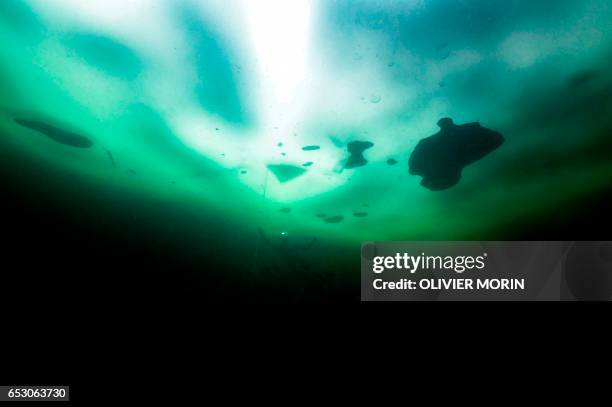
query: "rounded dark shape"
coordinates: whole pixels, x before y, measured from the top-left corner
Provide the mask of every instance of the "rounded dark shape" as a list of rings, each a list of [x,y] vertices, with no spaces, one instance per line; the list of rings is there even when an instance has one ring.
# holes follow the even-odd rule
[[[437,124],[441,129],[445,129],[452,128],[454,125],[454,123],[453,119],[449,118],[443,118],[439,120]]]

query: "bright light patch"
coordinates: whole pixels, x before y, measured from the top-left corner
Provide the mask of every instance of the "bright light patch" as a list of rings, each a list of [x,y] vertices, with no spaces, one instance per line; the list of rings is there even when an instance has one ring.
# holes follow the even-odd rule
[[[270,0],[250,1],[243,2],[249,31],[260,75],[262,97],[265,109],[270,114],[278,116],[278,108],[282,105],[284,110],[291,105],[296,110],[296,103],[303,99],[301,85],[306,75],[308,60],[309,41],[311,32],[312,2],[308,0]]]

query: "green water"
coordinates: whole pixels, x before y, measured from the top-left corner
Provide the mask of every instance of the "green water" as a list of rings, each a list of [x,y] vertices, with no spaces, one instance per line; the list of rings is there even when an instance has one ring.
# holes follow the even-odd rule
[[[494,2],[481,0],[335,1],[219,1],[149,1],[3,0],[0,4],[0,145],[9,168],[11,159],[70,184],[91,185],[91,194],[103,189],[116,208],[129,204],[123,199],[135,199],[145,212],[163,206],[161,213],[177,213],[195,218],[212,218],[228,227],[227,242],[255,236],[257,226],[273,237],[283,232],[351,246],[363,240],[503,238],[511,227],[532,222],[564,206],[574,207],[612,185],[612,4],[607,0],[510,1]],[[438,131],[436,124],[441,117],[452,117],[456,123],[478,122],[503,134],[506,141],[501,148],[466,169],[458,186],[434,193],[420,186],[420,178],[408,175],[407,161],[416,143]],[[93,147],[79,150],[16,123],[15,119],[37,120],[91,139]],[[355,169],[342,169],[350,141],[369,141],[375,145],[364,153],[369,164]],[[79,208],[79,197],[71,195],[57,198],[72,208]],[[151,233],[172,233],[164,225]],[[287,168],[280,177],[269,168]],[[342,221],[326,223],[322,214]]]

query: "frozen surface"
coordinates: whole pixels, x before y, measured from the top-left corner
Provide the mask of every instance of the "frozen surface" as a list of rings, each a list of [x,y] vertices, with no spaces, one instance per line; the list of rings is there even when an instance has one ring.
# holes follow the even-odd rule
[[[463,0],[336,0],[185,0],[4,0],[0,2],[0,125],[2,149],[25,152],[33,160],[64,168],[97,181],[124,188],[276,230],[327,235],[349,240],[464,237],[520,219],[526,222],[562,202],[577,201],[611,184],[612,74],[612,4],[607,0]],[[408,159],[419,141],[438,132],[437,121],[450,116],[458,123],[477,122],[504,135],[505,143],[500,149],[465,168],[460,183],[447,190],[434,192],[420,186],[420,178],[408,174]],[[17,123],[16,119],[32,121],[93,142],[91,148],[78,150]],[[369,143],[358,166],[348,165],[354,143]]]

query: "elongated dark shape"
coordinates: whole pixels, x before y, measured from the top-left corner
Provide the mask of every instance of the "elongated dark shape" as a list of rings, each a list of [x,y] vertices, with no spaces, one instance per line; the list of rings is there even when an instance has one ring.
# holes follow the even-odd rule
[[[107,149],[104,149],[106,152],[110,160],[113,167],[114,168],[116,168],[116,163],[113,155],[111,151]]]
[[[58,143],[77,148],[89,148],[93,146],[93,142],[89,139],[83,136],[73,133],[68,132],[45,123],[36,121],[21,119],[15,119],[15,122],[21,126],[25,127],[43,134]]]

